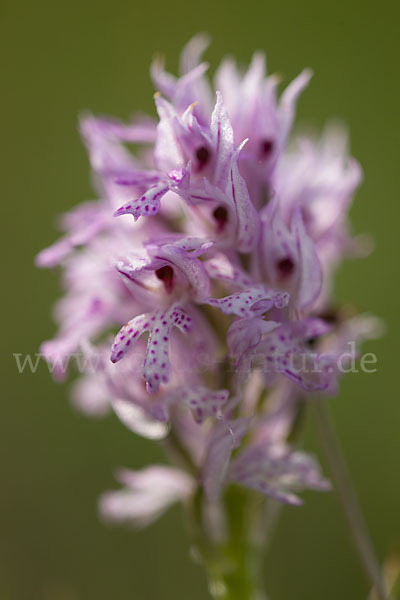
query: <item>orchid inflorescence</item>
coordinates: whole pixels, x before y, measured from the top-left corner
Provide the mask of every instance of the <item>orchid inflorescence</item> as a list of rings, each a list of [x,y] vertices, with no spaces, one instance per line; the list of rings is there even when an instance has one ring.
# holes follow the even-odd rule
[[[349,343],[372,334],[372,319],[332,307],[332,278],[343,257],[363,253],[362,239],[350,237],[347,212],[363,174],[358,163],[348,155],[346,134],[337,127],[328,127],[320,139],[303,135],[288,142],[300,94],[308,84],[312,73],[306,69],[278,96],[278,77],[266,76],[265,55],[256,52],[247,71],[243,73],[230,58],[223,61],[215,74],[215,95],[206,77],[207,65],[200,60],[208,40],[198,35],[183,50],[179,78],[166,72],[160,59],[153,63],[151,73],[157,92],[154,97],[159,120],[139,117],[126,124],[114,119],[85,116],[81,122],[81,133],[89,154],[95,188],[101,200],[84,203],[62,218],[63,238],[39,254],[37,261],[41,267],[62,266],[65,295],[56,308],[59,334],[41,347],[59,379],[66,375],[62,359],[79,350],[88,358],[87,369],[74,385],[73,402],[89,415],[102,415],[113,409],[127,428],[144,437],[163,440],[174,466],[154,465],[138,471],[122,470],[117,477],[124,488],[103,494],[99,506],[105,518],[143,525],[152,521],[171,503],[201,495],[205,514],[213,515],[210,537],[224,536],[223,505],[227,488],[238,485],[283,503],[301,504],[298,492],[304,489],[326,490],[330,488],[314,457],[289,445],[300,410],[309,399],[324,394],[335,394],[340,373],[337,362]],[[119,329],[113,342],[108,336]],[[96,369],[89,367],[96,356]]]

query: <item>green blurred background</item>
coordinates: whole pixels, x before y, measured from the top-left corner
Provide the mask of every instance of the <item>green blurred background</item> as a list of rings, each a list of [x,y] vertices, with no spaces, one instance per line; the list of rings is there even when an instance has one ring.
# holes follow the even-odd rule
[[[289,80],[305,66],[312,66],[316,75],[300,102],[299,121],[321,126],[333,115],[350,125],[353,154],[361,161],[367,175],[351,214],[356,232],[370,231],[376,239],[376,251],[368,260],[346,264],[339,275],[337,297],[386,318],[388,331],[384,339],[367,345],[379,357],[377,374],[347,376],[339,397],[331,402],[336,424],[381,560],[400,543],[399,417],[400,407],[398,387],[399,317],[398,259],[400,246],[399,223],[399,62],[398,2],[326,2],[289,0],[278,2],[203,0],[194,4],[177,0],[148,2],[96,1],[69,2],[5,0],[1,7],[1,117],[2,123],[3,261],[2,322],[3,360],[0,450],[2,491],[0,497],[0,600],[206,599],[207,592],[202,572],[191,562],[178,507],[146,531],[137,532],[102,525],[95,512],[98,493],[114,485],[112,471],[117,465],[135,468],[162,457],[156,445],[134,436],[112,417],[102,421],[89,420],[76,413],[68,403],[68,385],[55,385],[43,364],[35,375],[18,373],[12,353],[35,353],[41,341],[54,333],[49,309],[59,294],[58,274],[34,270],[34,253],[55,239],[54,217],[80,201],[91,198],[88,164],[77,130],[77,115],[84,109],[126,118],[136,109],[154,113],[148,67],[154,51],[162,51],[168,58],[168,67],[176,69],[179,50],[194,33],[207,30],[214,40],[206,58],[215,64],[225,53],[235,54],[240,61],[248,61],[254,48],[267,50],[270,70],[282,73]],[[367,586],[354,553],[334,494],[307,494],[305,507],[285,509],[265,565],[265,579],[273,600],[366,599]],[[307,446],[318,450],[311,417],[307,425]]]

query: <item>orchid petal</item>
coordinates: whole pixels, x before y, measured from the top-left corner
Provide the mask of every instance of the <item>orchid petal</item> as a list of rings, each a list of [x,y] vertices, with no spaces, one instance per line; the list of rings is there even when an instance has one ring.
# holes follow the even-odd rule
[[[228,180],[228,175],[232,157],[234,150],[234,139],[232,126],[225,108],[221,93],[217,92],[217,99],[211,120],[211,132],[214,145],[214,150],[217,162],[215,167],[214,182],[216,186],[224,189]]]
[[[136,222],[136,220],[141,216],[155,216],[159,211],[161,198],[169,191],[169,187],[164,184],[160,184],[149,188],[141,197],[136,200],[128,201],[115,212],[115,216],[118,216],[126,214],[132,214]]]
[[[239,173],[238,164],[239,153],[243,144],[235,154],[232,162],[231,173],[232,196],[237,215],[237,238],[236,236],[237,247],[240,252],[250,252],[258,243],[260,228],[260,221],[258,213],[255,209],[251,201],[245,180]]]
[[[203,475],[203,483],[208,500],[212,503],[217,502],[220,496],[228,470],[230,460],[233,450],[239,446],[250,425],[251,419],[245,418],[241,418],[230,422],[221,420],[215,424],[211,432],[207,447],[207,453],[204,464]]]
[[[226,390],[213,391],[201,386],[190,388],[188,388],[182,391],[182,399],[192,411],[194,419],[197,423],[202,423],[207,416],[212,416],[216,417],[218,413],[227,400],[230,392]]]
[[[173,327],[178,327],[183,333],[190,332],[192,325],[191,317],[187,316],[181,308],[174,306],[164,313],[158,312],[139,315],[126,324],[117,335],[112,347],[111,362],[117,362],[125,355],[131,345],[132,341],[137,341],[144,332],[148,331],[149,335],[145,357],[143,364],[143,373],[146,380],[147,389],[149,393],[156,391],[161,383],[169,382],[170,369],[168,355],[169,340]]]
[[[99,507],[101,515],[107,520],[113,522],[129,522],[133,525],[143,527],[153,522],[171,505],[178,501],[184,500],[191,492],[193,488],[193,482],[190,477],[181,470],[161,465],[154,465],[140,471],[122,470],[118,478],[126,487],[120,491],[106,492],[100,498]]]
[[[158,410],[159,419],[152,418],[143,408],[127,400],[119,398],[112,399],[112,406],[116,414],[122,423],[130,430],[139,435],[148,439],[158,440],[165,438],[169,431],[166,421],[168,417],[165,410]]]
[[[203,302],[216,307],[226,314],[234,314],[240,317],[245,317],[250,318],[265,313],[273,307],[280,309],[284,308],[288,304],[289,296],[286,292],[278,292],[273,290],[269,290],[260,286],[249,289],[230,296],[218,299],[214,298],[208,298]]]
[[[297,302],[300,308],[304,308],[313,304],[319,296],[322,286],[322,269],[314,244],[306,232],[300,211],[297,211],[294,216],[293,229],[299,254],[299,262],[300,278],[297,293]]]

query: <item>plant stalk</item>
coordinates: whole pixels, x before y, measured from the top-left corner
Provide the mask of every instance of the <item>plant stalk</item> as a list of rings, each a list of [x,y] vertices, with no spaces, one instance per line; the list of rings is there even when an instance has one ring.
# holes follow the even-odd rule
[[[254,503],[254,495],[233,485],[226,493],[223,502],[223,511],[226,518],[226,536],[219,540],[213,539],[214,535],[210,528],[210,524],[206,525],[203,512],[204,506],[202,492],[197,495],[189,513],[189,526],[193,543],[196,550],[195,555],[206,570],[211,597],[215,600],[266,600],[261,574],[261,560],[263,552],[263,546],[257,542],[253,535],[253,528],[262,514]],[[260,522],[257,527],[263,527]]]

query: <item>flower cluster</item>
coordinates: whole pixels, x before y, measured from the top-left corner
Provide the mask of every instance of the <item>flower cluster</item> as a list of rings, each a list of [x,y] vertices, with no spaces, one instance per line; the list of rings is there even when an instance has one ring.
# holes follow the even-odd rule
[[[301,405],[311,393],[335,393],[339,375],[336,361],[349,336],[353,341],[369,334],[369,322],[332,309],[331,285],[336,266],[345,256],[358,254],[361,245],[350,235],[347,212],[362,175],[359,164],[347,154],[346,136],[336,128],[327,129],[320,140],[300,136],[288,143],[299,97],[312,75],[306,69],[278,96],[278,78],[266,75],[264,55],[256,53],[246,73],[241,71],[231,59],[225,59],[215,74],[215,95],[206,77],[207,65],[200,60],[207,41],[198,35],[184,48],[179,78],[167,73],[159,60],[152,65],[158,121],[138,116],[129,124],[106,118],[84,117],[80,129],[89,154],[95,187],[101,200],[83,204],[62,218],[63,238],[39,254],[36,262],[43,267],[63,266],[65,295],[57,307],[58,335],[41,348],[60,379],[66,374],[62,359],[79,349],[87,358],[87,372],[74,384],[73,401],[87,414],[102,415],[113,409],[123,423],[138,435],[172,441],[174,466],[155,465],[140,471],[122,471],[118,477],[124,489],[103,495],[100,510],[107,518],[145,524],[157,517],[170,503],[188,497],[201,487],[210,506],[218,505],[227,486],[235,483],[289,504],[300,504],[298,492],[305,488],[323,490],[330,488],[313,457],[291,447],[288,441]]]

